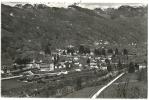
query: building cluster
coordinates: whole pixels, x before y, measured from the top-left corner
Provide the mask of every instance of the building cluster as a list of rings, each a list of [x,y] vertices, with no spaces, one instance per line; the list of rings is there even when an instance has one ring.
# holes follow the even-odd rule
[[[109,70],[115,70],[121,65],[128,64],[128,53],[127,49],[124,49],[121,54],[120,51],[116,48],[115,50],[111,49],[101,48],[96,48],[92,50],[89,47],[82,45],[77,49],[75,49],[75,47],[71,45],[70,45],[65,49],[57,49],[48,56],[46,56],[46,60],[42,59],[38,60],[33,59],[24,64],[25,63],[14,63],[11,71],[9,71],[6,69],[5,69],[1,72],[6,73],[4,72],[14,73],[16,74],[24,72],[33,70],[37,70],[43,72],[52,72],[69,71],[80,71],[86,69],[90,69]],[[42,53],[44,56],[46,55]]]

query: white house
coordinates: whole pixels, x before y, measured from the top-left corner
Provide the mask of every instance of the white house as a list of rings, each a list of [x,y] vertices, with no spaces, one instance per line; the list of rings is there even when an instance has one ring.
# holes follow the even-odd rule
[[[53,71],[54,71],[54,64],[52,62],[50,65],[50,69],[48,70]]]
[[[146,68],[146,66],[144,65],[139,65],[139,70]]]
[[[101,70],[107,70],[107,67],[105,66],[100,67]]]

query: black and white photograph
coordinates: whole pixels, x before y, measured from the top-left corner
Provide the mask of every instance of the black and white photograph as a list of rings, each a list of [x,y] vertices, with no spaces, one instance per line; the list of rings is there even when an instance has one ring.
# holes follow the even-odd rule
[[[103,99],[147,99],[148,95],[148,0],[36,0],[15,0],[11,1],[3,0],[1,2],[1,98],[65,98],[69,99],[74,98]]]

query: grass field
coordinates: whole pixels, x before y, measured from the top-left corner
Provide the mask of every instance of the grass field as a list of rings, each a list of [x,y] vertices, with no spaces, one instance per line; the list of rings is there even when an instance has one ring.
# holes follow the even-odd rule
[[[144,76],[144,79],[140,81],[139,79],[138,81],[138,78],[141,72],[136,72],[134,73],[127,73],[119,79],[116,81],[110,86],[101,93],[98,97],[99,98],[147,98],[147,82]],[[147,75],[147,73],[144,73],[144,70],[143,73]]]
[[[103,85],[99,86],[91,87],[89,87],[82,89],[78,91],[76,91],[64,97],[65,98],[89,98],[94,94],[101,88],[102,88]]]
[[[3,91],[3,88],[5,90],[15,88],[21,87],[22,86],[28,84],[28,83],[23,82],[17,80],[19,79],[8,79],[10,80],[5,80],[1,81],[1,86]]]

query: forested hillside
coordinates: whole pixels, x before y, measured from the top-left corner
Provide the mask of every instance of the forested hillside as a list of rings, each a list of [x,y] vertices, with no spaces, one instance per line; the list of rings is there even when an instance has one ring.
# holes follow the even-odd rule
[[[111,43],[124,44],[128,44],[133,42],[138,43],[143,43],[147,41],[147,7],[134,8],[126,6],[122,6],[117,9],[111,9],[104,11],[98,8],[94,10],[91,10],[73,5],[69,6],[69,8],[64,8],[48,7],[44,5],[34,5],[27,4],[23,6],[19,5],[12,7],[2,4],[1,7],[2,26],[1,27],[1,39],[2,47],[1,45],[2,53],[2,63],[10,63],[17,57],[21,54],[26,56],[28,52],[33,54],[35,52],[44,51],[49,45],[53,49],[57,48],[61,48],[67,45],[71,44],[76,46],[82,43],[85,44],[92,44],[94,41],[103,40],[109,41]]]

